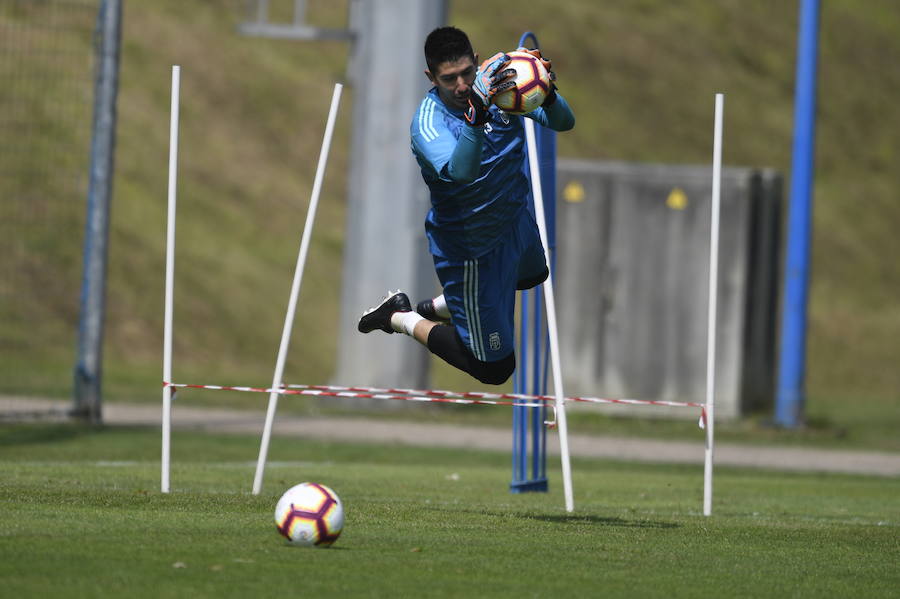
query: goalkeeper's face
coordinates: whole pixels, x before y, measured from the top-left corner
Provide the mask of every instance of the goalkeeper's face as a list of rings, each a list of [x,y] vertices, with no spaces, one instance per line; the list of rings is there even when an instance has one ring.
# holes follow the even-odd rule
[[[439,94],[444,104],[453,109],[464,110],[468,108],[468,100],[472,84],[476,74],[476,66],[470,56],[464,56],[456,60],[440,63],[433,73],[426,70],[426,74],[431,82],[437,86]]]

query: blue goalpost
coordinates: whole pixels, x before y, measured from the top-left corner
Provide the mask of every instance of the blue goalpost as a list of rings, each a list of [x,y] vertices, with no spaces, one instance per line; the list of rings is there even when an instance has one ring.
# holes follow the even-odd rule
[[[546,395],[550,360],[548,336],[545,320],[542,285],[520,293],[519,358],[513,381],[515,393]],[[546,429],[544,423],[547,418],[547,407],[513,406],[512,479],[510,485],[511,493],[536,492],[545,492],[549,489],[546,473]],[[535,132],[549,250],[548,265],[553,273],[555,265],[556,229],[555,223],[556,189],[556,131],[540,126]],[[539,47],[537,38],[533,32],[524,32],[519,41],[519,46],[525,46],[529,39],[534,42],[530,47]],[[533,196],[528,208],[534,214]]]

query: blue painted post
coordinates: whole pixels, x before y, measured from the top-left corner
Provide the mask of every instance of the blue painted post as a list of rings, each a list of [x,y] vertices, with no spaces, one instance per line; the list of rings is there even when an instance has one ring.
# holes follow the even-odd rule
[[[110,211],[114,171],[115,137],[117,117],[116,104],[118,85],[121,39],[122,0],[104,0],[100,5],[97,24],[100,40],[97,50],[97,65],[95,73],[93,120],[83,260],[83,267],[77,347],[77,359],[74,370],[73,407],[71,416],[95,424],[102,423],[102,390],[103,334],[106,311],[106,288]]]
[[[529,409],[523,406],[513,406],[513,416],[512,479],[509,490],[514,493],[520,493],[530,490],[530,478],[528,474],[528,417]],[[518,359],[518,364],[514,377],[513,392],[518,393],[524,393],[527,388],[527,378],[528,370],[527,365],[529,346],[529,341],[527,333],[527,326],[520,322],[520,328],[519,347],[517,351]],[[520,296],[520,319],[531,312],[529,305],[530,294],[524,291]]]
[[[784,296],[779,375],[775,411],[775,423],[780,426],[793,428],[802,424],[805,395],[804,387],[810,252],[816,104],[816,88],[819,14],[819,0],[801,0],[800,5],[795,97],[795,115]]]
[[[549,343],[544,325],[541,287],[520,293],[520,334],[517,370],[513,380],[515,393],[546,394],[547,384],[546,365],[549,361]],[[516,406],[513,410],[513,475],[509,490],[514,493],[547,491],[546,464],[546,408],[531,408]],[[542,188],[549,246],[552,253],[548,258],[552,270],[555,245],[556,132],[542,127],[536,129],[536,140],[540,166]],[[539,47],[536,36],[527,31],[519,40],[519,46],[525,46],[529,38],[533,40],[531,47]]]

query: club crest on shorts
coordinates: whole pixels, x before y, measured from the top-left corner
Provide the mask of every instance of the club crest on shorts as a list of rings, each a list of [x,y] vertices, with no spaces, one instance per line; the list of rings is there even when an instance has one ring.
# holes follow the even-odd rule
[[[501,338],[498,332],[492,332],[489,336],[489,346],[492,351],[496,351],[500,350],[501,346]]]

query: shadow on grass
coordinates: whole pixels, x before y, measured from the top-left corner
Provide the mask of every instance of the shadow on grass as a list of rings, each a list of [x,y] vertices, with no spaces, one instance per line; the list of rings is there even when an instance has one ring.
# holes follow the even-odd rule
[[[339,541],[335,541],[335,544],[324,547],[317,547],[314,549],[326,549],[330,552],[339,552],[353,549],[345,546],[338,545]],[[286,541],[282,545],[283,548],[293,551],[309,551],[314,548],[308,546],[294,545]]]
[[[615,517],[610,517],[585,514],[549,514],[515,513],[492,511],[473,511],[465,510],[471,513],[500,518],[513,516],[525,520],[533,520],[561,524],[584,524],[623,528],[668,529],[682,528],[680,524],[671,522],[637,519],[632,520]]]
[[[569,524],[588,524],[624,528],[670,529],[682,527],[677,523],[648,520],[628,520],[616,517],[608,517],[589,515],[561,514],[533,515],[529,514],[522,514],[523,518],[554,523]]]

